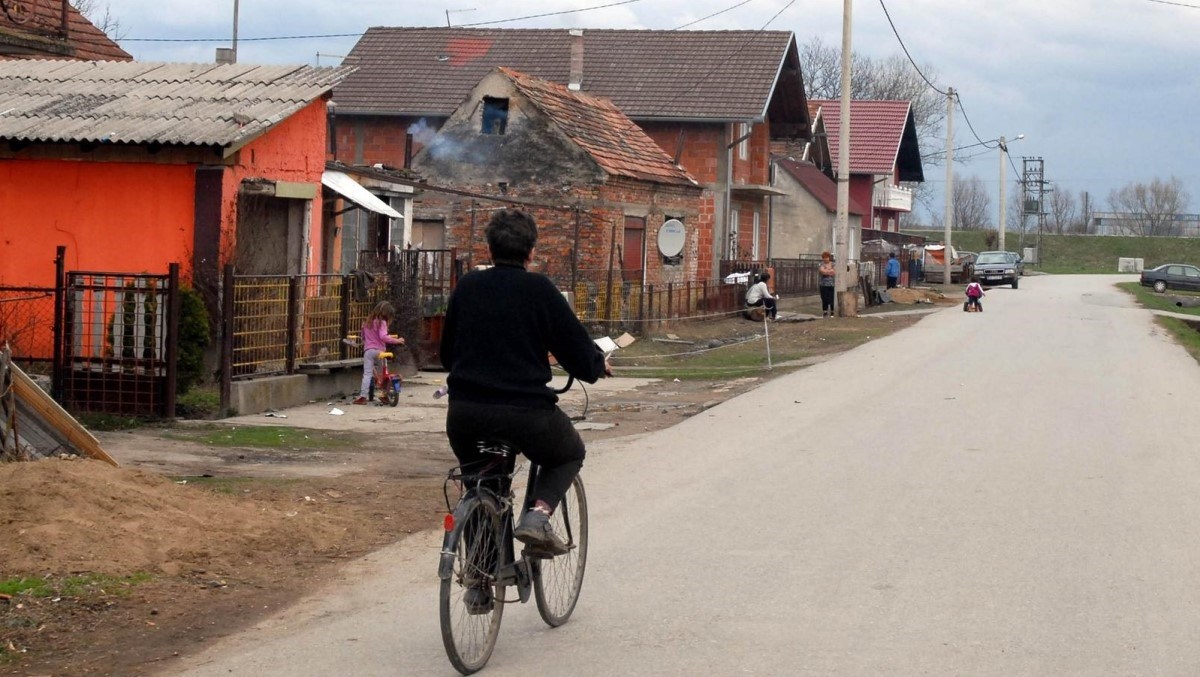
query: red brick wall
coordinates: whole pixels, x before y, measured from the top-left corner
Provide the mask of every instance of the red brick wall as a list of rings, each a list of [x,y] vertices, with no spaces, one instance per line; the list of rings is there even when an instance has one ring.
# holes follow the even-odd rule
[[[423,119],[430,134],[435,132],[445,120],[440,118],[432,118],[400,116],[336,116],[333,125],[337,139],[336,158],[331,147],[327,158],[352,165],[373,165],[379,163],[396,168],[405,168],[406,138],[410,127],[415,131],[410,156],[415,156],[423,147],[421,140],[423,135],[418,126]]]
[[[718,182],[719,159],[725,151],[725,126],[722,124],[638,122],[639,126],[673,159],[679,150],[681,131],[683,135],[683,148],[679,155],[679,164],[703,185]]]
[[[673,187],[623,179],[611,179],[607,184],[589,187],[575,187],[566,194],[556,187],[509,190],[508,197],[568,206],[574,203],[586,205],[579,210],[517,206],[533,215],[538,224],[539,236],[532,269],[549,275],[564,288],[569,285],[572,274],[572,255],[578,232],[576,273],[579,279],[604,281],[611,261],[615,280],[620,278],[624,220],[626,215],[646,217],[647,283],[701,279],[705,277],[699,254],[705,235],[711,232],[711,208],[705,215],[699,191],[693,188]],[[414,216],[419,219],[443,219],[447,229],[447,246],[458,248],[461,256],[471,255],[473,264],[489,263],[490,259],[484,235],[487,222],[498,203],[449,194],[427,191],[414,206]],[[682,264],[678,266],[664,266],[657,252],[657,234],[666,217],[682,218],[688,232]],[[456,189],[487,194],[494,189],[485,185],[454,185]],[[472,206],[476,209],[474,227],[471,222]]]

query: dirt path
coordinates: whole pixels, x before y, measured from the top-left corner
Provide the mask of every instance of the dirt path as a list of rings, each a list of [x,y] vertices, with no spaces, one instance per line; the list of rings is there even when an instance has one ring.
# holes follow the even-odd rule
[[[245,627],[332,579],[339,565],[416,531],[438,527],[445,510],[441,478],[454,462],[443,433],[446,400],[432,397],[445,374],[423,373],[406,381],[399,407],[351,406],[345,401],[315,402],[280,413],[97,434],[105,448],[124,465],[118,470],[80,460],[0,465],[0,539],[20,547],[0,550],[0,590],[0,674],[131,675],[170,672],[170,660]],[[561,405],[570,413],[588,413],[579,429],[586,440],[639,434],[668,427],[787,370],[811,363],[917,322],[919,316],[777,324],[771,330],[775,349],[793,366],[713,378],[688,378],[689,360],[672,360],[667,368],[651,357],[626,359],[622,375],[566,394]],[[759,326],[736,319],[672,330],[673,340],[702,346],[759,331]],[[639,355],[651,356],[680,344],[645,341]],[[41,585],[13,591],[11,582],[23,578],[41,581]]]

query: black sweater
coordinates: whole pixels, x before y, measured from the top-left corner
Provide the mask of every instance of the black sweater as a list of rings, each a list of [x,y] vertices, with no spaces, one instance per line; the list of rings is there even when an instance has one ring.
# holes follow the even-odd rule
[[[498,265],[489,269],[471,272],[460,279],[449,301],[440,347],[442,364],[449,370],[448,382],[451,399],[532,407],[553,406],[558,396],[547,386],[552,377],[547,353],[551,353],[568,372],[584,382],[593,383],[604,374],[604,358],[562,295],[547,277],[511,265]]]

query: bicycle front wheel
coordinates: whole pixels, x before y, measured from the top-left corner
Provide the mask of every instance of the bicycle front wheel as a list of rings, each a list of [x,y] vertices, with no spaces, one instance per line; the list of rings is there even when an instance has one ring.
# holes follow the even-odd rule
[[[439,597],[441,632],[447,656],[454,667],[464,675],[472,674],[485,666],[495,646],[504,608],[505,586],[499,584],[497,574],[502,564],[503,553],[501,512],[491,501],[469,498],[460,503],[454,514],[455,525],[445,538]]]
[[[588,521],[586,496],[582,479],[577,476],[569,488],[562,502],[551,518],[551,523],[556,534],[569,544],[570,552],[550,559],[533,560],[532,573],[536,603],[539,613],[545,622],[552,627],[557,627],[567,622],[577,603],[583,580],[586,564],[588,540]]]

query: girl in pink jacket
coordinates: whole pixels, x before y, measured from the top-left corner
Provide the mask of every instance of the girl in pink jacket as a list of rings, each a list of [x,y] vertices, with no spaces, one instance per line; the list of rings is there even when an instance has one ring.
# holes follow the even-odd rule
[[[366,318],[361,331],[364,352],[363,357],[363,374],[359,395],[352,403],[358,405],[367,405],[371,384],[375,377],[375,371],[380,355],[388,346],[405,344],[405,338],[391,336],[388,332],[388,323],[394,319],[395,313],[394,307],[388,301],[380,301]]]

